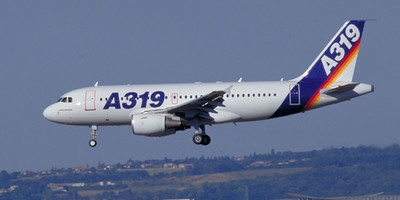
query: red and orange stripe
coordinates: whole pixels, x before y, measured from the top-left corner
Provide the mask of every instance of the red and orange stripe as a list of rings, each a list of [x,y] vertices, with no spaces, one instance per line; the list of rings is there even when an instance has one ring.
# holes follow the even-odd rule
[[[347,67],[357,54],[358,54],[360,42],[362,40],[359,40],[354,46],[344,59],[325,81],[314,94],[304,107],[303,111],[309,110],[319,101],[320,97],[320,90],[325,88],[329,88],[338,78]]]

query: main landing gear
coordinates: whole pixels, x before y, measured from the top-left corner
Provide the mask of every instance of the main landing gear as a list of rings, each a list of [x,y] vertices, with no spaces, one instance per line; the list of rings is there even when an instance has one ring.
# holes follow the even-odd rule
[[[207,135],[206,135],[205,131],[205,127],[204,125],[200,125],[199,128],[201,128],[202,132],[200,134],[198,128],[196,129],[195,134],[193,137],[193,142],[198,145],[202,145],[206,146],[206,145],[210,144],[211,140],[211,138]]]
[[[90,128],[91,128],[91,132],[90,134],[92,135],[92,139],[89,141],[89,145],[90,147],[94,147],[98,144],[97,143],[96,139],[98,126],[96,125],[91,125]]]

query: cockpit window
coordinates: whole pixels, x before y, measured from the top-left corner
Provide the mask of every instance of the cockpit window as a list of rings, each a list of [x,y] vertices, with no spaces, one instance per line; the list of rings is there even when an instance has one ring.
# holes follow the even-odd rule
[[[71,97],[62,97],[56,102],[70,103],[72,103],[73,102],[73,98]]]

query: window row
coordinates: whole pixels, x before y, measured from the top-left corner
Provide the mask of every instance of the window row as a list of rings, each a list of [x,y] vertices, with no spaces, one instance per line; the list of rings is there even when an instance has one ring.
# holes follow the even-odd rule
[[[269,97],[273,96],[275,97],[278,95],[275,93],[272,94],[272,93],[265,94],[267,93],[261,93],[255,94],[257,93],[251,93],[253,94],[248,93],[247,95],[245,94],[239,95],[241,94],[236,94],[236,97],[235,94],[230,94],[232,95],[227,94],[226,96],[227,98],[232,97],[232,98],[237,97],[262,97],[260,96],[264,97],[268,96]]]
[[[243,97],[268,97],[275,97],[278,95],[275,93],[251,93],[253,94],[248,93],[246,94],[229,94],[223,95],[227,98],[233,98],[238,97],[236,98]],[[195,99],[199,97],[201,97],[204,95],[179,95],[179,99]],[[123,99],[130,100],[130,98],[128,97],[120,97],[121,101],[125,100]],[[177,95],[173,95],[172,97],[173,99],[177,99],[178,97]],[[134,99],[138,100],[141,98],[137,97]],[[105,101],[109,100],[107,99],[109,98],[104,98]],[[168,99],[168,96],[165,96],[165,99]],[[100,101],[103,101],[103,98],[100,98]],[[149,99],[148,96],[147,99]]]

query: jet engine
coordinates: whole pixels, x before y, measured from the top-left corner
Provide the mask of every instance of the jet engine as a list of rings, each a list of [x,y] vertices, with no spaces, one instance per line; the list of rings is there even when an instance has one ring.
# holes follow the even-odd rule
[[[131,121],[133,134],[154,137],[159,137],[174,134],[176,130],[180,130],[184,127],[183,120],[179,117],[171,115],[159,114],[155,114],[152,113],[148,114],[132,114]]]

